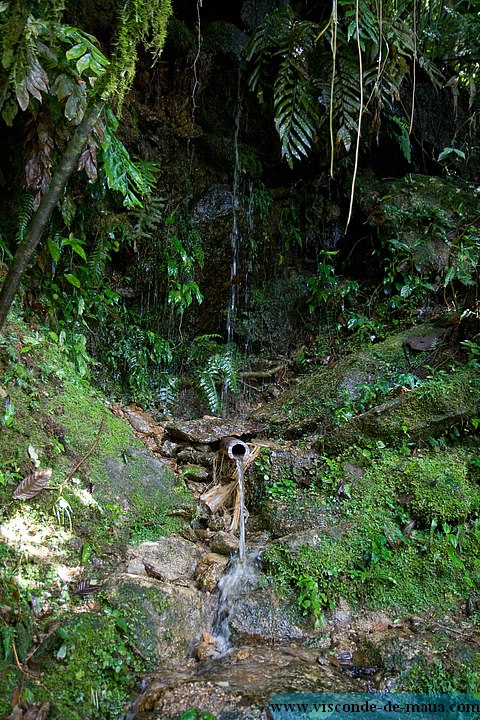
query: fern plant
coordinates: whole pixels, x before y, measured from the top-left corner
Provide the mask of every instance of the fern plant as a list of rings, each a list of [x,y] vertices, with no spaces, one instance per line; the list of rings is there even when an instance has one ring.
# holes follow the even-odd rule
[[[33,214],[34,197],[29,193],[24,193],[21,198],[15,238],[15,244],[18,245],[23,241],[26,231]]]
[[[418,64],[436,89],[445,82],[432,56],[432,42],[428,38],[428,23],[434,26],[443,12],[454,26],[458,37],[461,23],[452,21],[453,11],[443,11],[439,0],[430,2],[431,18],[422,12],[418,28],[412,28],[412,0],[378,3],[371,0],[335,0],[329,21],[320,29],[313,21],[301,20],[292,7],[283,7],[268,15],[254,32],[247,49],[247,59],[250,64],[249,86],[262,102],[267,93],[272,97],[275,124],[280,138],[282,155],[289,165],[309,154],[313,147],[331,146],[331,155],[349,152],[354,138],[358,135],[362,114],[368,115],[370,122],[364,126],[366,137],[373,132],[377,136],[384,113],[399,112],[394,106],[400,98],[400,91],[406,79],[412,76],[413,92],[415,88],[415,69]],[[403,131],[399,124],[398,139],[404,151],[408,151]],[[408,121],[411,130],[414,101],[413,96]],[[332,141],[326,141],[329,133]]]
[[[282,154],[292,168],[294,159],[299,159],[303,156],[307,156],[314,142],[318,117],[318,107],[315,90],[309,71],[309,55],[314,48],[316,31],[313,23],[299,20],[289,6],[266,18],[254,33],[247,52],[247,59],[253,62],[253,68],[248,86],[262,97],[263,91],[262,86],[265,80],[267,61],[272,58],[280,62],[274,83],[273,98],[276,128],[280,138]]]
[[[218,388],[222,388],[223,392],[238,392],[238,359],[232,349],[226,348],[223,352],[219,352],[209,358],[207,364],[199,374],[199,387],[208,403],[211,411],[216,414],[220,413],[222,409],[222,400]]]

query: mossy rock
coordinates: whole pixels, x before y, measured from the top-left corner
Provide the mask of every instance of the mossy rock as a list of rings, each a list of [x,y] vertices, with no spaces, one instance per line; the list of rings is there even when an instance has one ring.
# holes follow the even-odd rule
[[[372,450],[364,458],[363,473],[350,474],[351,461],[337,457],[338,483],[348,480],[349,496],[340,500],[334,496],[327,500],[324,526],[279,538],[268,549],[264,557],[266,571],[277,582],[280,589],[288,587],[300,596],[302,592],[302,579],[309,578],[316,582],[325,610],[343,596],[352,606],[374,609],[391,609],[397,612],[419,612],[430,607],[446,609],[455,607],[461,598],[467,598],[478,577],[477,564],[480,541],[477,521],[470,522],[480,508],[480,491],[472,475],[470,462],[476,453],[475,449],[445,447],[411,452],[408,448]],[[361,449],[351,448],[351,459],[360,462]],[[451,544],[458,525],[461,539],[457,548]],[[455,530],[448,531],[443,524],[448,522]],[[340,474],[343,462],[343,481]]]
[[[423,325],[394,335],[355,354],[342,359],[332,368],[324,368],[307,376],[299,378],[298,383],[254,415],[254,419],[269,423],[270,432],[273,436],[296,439],[318,432],[325,433],[334,426],[336,434],[338,424],[344,421],[344,417],[360,412],[364,404],[363,398],[367,388],[379,396],[397,388],[398,379],[412,371],[405,346],[411,336],[432,338],[443,331],[434,325]]]
[[[479,396],[479,380],[477,374],[468,367],[451,373],[434,376],[422,385],[395,398],[372,408],[366,412],[352,418],[347,422],[330,430],[316,442],[317,448],[329,453],[337,453],[354,444],[367,446],[378,440],[388,444],[400,445],[404,442],[417,443],[424,443],[430,438],[437,438],[477,416],[480,409]]]
[[[106,501],[120,503],[127,515],[131,541],[135,544],[154,539],[180,529],[185,519],[189,520],[196,514],[196,506],[192,496],[182,481],[179,481],[167,466],[143,448],[132,445],[124,450],[126,461],[117,457],[104,456],[102,460],[106,479],[101,490]]]
[[[150,661],[152,667],[165,660],[185,658],[191,649],[193,641],[204,631],[209,629],[210,623],[209,613],[204,600],[204,595],[195,589],[154,580],[148,577],[134,576],[125,574],[118,577],[115,582],[106,592],[109,603],[114,607],[120,616],[125,619],[129,634],[142,655]]]
[[[406,462],[402,470],[402,475],[405,481],[405,490],[411,497],[409,503],[411,510],[412,516],[429,526],[434,518],[439,522],[458,523],[466,520],[472,513],[480,508],[480,489],[468,476],[468,467],[465,456],[461,457],[455,453],[440,453],[421,458],[412,458]]]
[[[311,529],[321,529],[325,531],[331,525],[332,517],[322,498],[313,497],[297,492],[293,497],[284,499],[269,499],[262,502],[261,507],[261,515],[264,521],[266,529],[276,538],[301,532]]]

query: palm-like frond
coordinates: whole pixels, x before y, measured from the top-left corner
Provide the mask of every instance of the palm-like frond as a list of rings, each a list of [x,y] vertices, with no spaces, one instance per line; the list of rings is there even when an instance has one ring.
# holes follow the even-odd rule
[[[267,79],[267,69],[271,60],[278,66],[273,92],[275,123],[281,142],[282,155],[292,167],[293,161],[307,155],[314,143],[316,128],[318,124],[318,105],[309,67],[309,56],[315,45],[316,27],[312,22],[298,20],[289,6],[266,17],[253,35],[247,53],[247,58],[254,63],[249,82],[250,87],[262,97],[263,85]]]

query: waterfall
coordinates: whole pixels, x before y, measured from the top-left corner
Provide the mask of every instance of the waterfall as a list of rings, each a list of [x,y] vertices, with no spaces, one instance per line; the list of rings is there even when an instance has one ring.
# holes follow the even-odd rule
[[[242,562],[238,556],[232,560],[229,570],[221,579],[218,585],[219,589],[219,594],[213,627],[217,651],[220,656],[232,650],[230,639],[230,622],[235,610],[236,602],[240,596],[256,587],[259,568],[260,549],[248,550]]]

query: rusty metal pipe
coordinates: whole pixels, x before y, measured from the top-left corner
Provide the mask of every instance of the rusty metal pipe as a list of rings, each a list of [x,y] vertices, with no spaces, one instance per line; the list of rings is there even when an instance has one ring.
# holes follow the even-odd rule
[[[226,437],[221,439],[221,445],[224,451],[227,453],[228,457],[234,460],[241,460],[245,461],[250,455],[250,450],[248,446],[245,442],[238,438],[234,437]]]

